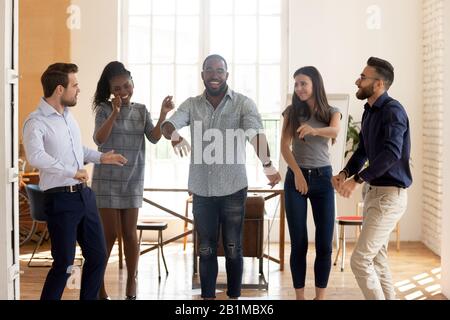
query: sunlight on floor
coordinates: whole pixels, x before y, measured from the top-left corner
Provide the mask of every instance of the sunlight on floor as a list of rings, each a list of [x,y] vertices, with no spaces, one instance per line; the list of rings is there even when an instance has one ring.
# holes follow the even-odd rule
[[[395,286],[399,292],[403,293],[406,300],[422,300],[429,296],[435,296],[441,293],[440,279],[441,273],[441,268],[435,268],[428,272],[421,273],[406,280],[400,281],[395,284]],[[423,289],[418,290],[419,286]]]

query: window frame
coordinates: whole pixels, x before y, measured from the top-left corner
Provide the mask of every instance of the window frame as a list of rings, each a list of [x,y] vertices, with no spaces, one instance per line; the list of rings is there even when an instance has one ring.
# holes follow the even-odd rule
[[[260,112],[263,122],[270,121],[277,121],[278,135],[275,139],[275,144],[270,147],[273,163],[278,167],[279,161],[281,156],[280,151],[281,113],[287,105],[286,97],[288,96],[288,89],[290,84],[288,47],[289,31],[288,25],[289,13],[289,0],[280,0],[281,5],[280,18],[280,60],[279,64],[280,70],[280,81],[279,85],[280,97],[280,106],[268,112]],[[198,79],[198,88],[200,92],[192,92],[191,97],[202,93],[204,87],[200,76],[202,59],[208,54],[210,46],[210,36],[208,32],[211,22],[209,0],[200,0],[199,23],[199,60],[197,65]],[[177,159],[170,149],[170,142],[166,141],[163,143],[159,143],[155,146],[147,143],[147,152],[146,156],[147,172],[149,172],[159,160],[166,163],[170,161],[174,162],[174,166],[183,165],[188,171],[188,166],[184,160]],[[125,65],[136,65],[133,63],[129,64],[128,46],[129,48],[129,37],[128,33],[129,27],[128,0],[121,0],[121,16],[119,28],[120,32],[119,50],[121,59]],[[250,175],[257,177],[258,183],[265,179],[259,162],[253,151],[247,154],[247,169]],[[235,58],[236,50],[234,47],[232,60],[227,62],[229,63],[230,79],[229,83],[231,88],[235,89],[234,85],[235,81],[235,66],[238,65]],[[251,65],[255,66],[257,74],[256,77],[257,85],[256,97],[253,97],[258,107],[259,91],[259,66],[267,64],[260,64],[258,53],[255,61]],[[152,106],[148,106],[155,124],[157,122],[159,114],[159,105]],[[177,48],[175,44],[174,58],[172,62],[173,67],[173,78],[176,79],[176,63]],[[169,154],[167,158],[161,159],[156,158],[157,153]],[[259,11],[255,15],[257,23],[257,35],[259,26]],[[176,99],[176,81],[173,81],[174,92],[173,93]],[[158,183],[145,181],[145,185],[155,185]],[[150,38],[152,33],[153,23],[151,21],[150,30]],[[147,66],[153,67],[151,56],[150,62]],[[176,25],[174,40],[176,44]],[[152,76],[150,76],[150,87],[152,84]],[[260,48],[257,41],[257,53]],[[151,92],[148,95],[151,103]],[[177,105],[183,101],[176,101]],[[249,183],[251,186],[252,182],[249,178]],[[177,14],[175,9],[174,18]],[[233,14],[233,19],[237,16]],[[150,176],[146,172],[146,177]],[[240,92],[238,87],[236,91]],[[187,186],[187,180],[184,185]],[[144,103],[146,101],[138,101]]]

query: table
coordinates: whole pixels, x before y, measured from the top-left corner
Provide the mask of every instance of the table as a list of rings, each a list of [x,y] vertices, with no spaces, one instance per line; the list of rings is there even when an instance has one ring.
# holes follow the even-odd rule
[[[285,226],[285,213],[284,190],[281,188],[256,188],[248,187],[248,193],[262,194],[265,200],[268,200],[278,196],[280,201],[279,212],[280,219],[279,230],[279,254],[278,258],[265,254],[264,257],[280,265],[280,271],[284,271],[284,258]],[[193,224],[193,220],[188,217],[186,217],[182,214],[176,212],[159,203],[157,203],[155,199],[150,199],[145,193],[146,192],[169,192],[167,193],[183,192],[187,193],[189,189],[181,188],[144,188],[144,194],[143,201],[159,209],[191,224]],[[167,240],[163,241],[163,246],[186,236],[192,233],[192,229],[189,230]],[[140,252],[143,254],[151,250],[150,248]]]

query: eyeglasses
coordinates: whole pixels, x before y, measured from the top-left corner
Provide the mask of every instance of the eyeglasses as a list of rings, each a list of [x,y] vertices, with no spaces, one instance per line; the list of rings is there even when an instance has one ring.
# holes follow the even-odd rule
[[[367,79],[376,80],[381,80],[380,78],[368,77],[364,76],[366,75],[362,75],[356,80],[363,81]]]
[[[225,69],[220,69],[222,68],[216,69],[208,68],[203,70],[204,73],[209,76],[210,75],[216,74],[220,76],[221,76],[225,75],[226,71]]]

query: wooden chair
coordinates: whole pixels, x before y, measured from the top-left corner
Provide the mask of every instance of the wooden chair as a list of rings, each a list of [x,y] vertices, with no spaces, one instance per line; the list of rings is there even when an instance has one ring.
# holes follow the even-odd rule
[[[45,193],[41,191],[38,185],[33,184],[29,184],[24,186],[25,187],[30,207],[30,215],[33,221],[32,228],[30,234],[30,238],[35,233],[37,228],[39,224],[43,224],[45,227],[44,231],[41,234],[35,246],[31,256],[28,262],[28,267],[49,267],[52,265],[33,265],[32,262],[36,253],[40,247],[43,241],[48,235],[47,224],[46,226],[48,217],[45,211]],[[38,258],[41,260],[52,260],[51,256],[43,258]]]
[[[336,267],[340,252],[342,253],[341,258],[341,272],[345,271],[344,270],[344,265],[346,248],[345,235],[345,226],[357,226],[356,233],[356,237],[361,229],[363,221],[363,216],[361,215],[362,209],[361,203],[358,203],[357,206],[356,215],[348,216],[337,216],[335,222],[336,220],[336,229],[339,234],[339,242],[338,249],[334,263]]]
[[[188,218],[189,214],[189,204],[192,204],[193,198],[192,200],[192,196],[190,196],[186,199],[185,210],[185,217]],[[185,251],[186,250],[187,240],[188,235],[185,235],[183,239],[183,251]],[[184,232],[186,232],[190,229],[188,227],[188,223],[185,219],[184,224]]]
[[[345,226],[356,226],[355,235],[355,239],[357,239],[362,226],[363,221],[363,217],[362,213],[364,208],[364,202],[358,202],[356,210],[356,215],[352,216],[340,216],[336,217],[336,229],[339,233],[339,242],[338,249],[334,263],[336,267],[340,252],[342,253],[341,260],[341,270],[343,273],[344,269],[345,253],[346,248],[345,239]],[[396,233],[396,250],[399,251],[400,249],[400,222],[398,222],[394,230],[392,231]]]
[[[139,239],[138,243],[140,249],[142,241],[142,234],[144,230],[158,231],[158,238],[157,243],[145,243],[152,246],[144,250],[140,251],[140,255],[144,254],[152,250],[157,249],[158,251],[158,278],[161,279],[160,270],[160,254],[162,257],[165,268],[167,276],[168,274],[168,270],[165,259],[163,251],[163,236],[162,231],[168,228],[168,223],[164,222],[155,222],[149,221],[139,220],[137,224],[137,230],[139,230]],[[117,239],[118,245],[119,269],[123,269],[123,242],[121,234],[121,223],[119,218],[117,222],[118,228]]]
[[[164,265],[167,276],[169,274],[163,251],[163,230],[167,229],[169,223],[165,222],[141,221],[143,220],[137,222],[137,230],[139,230],[139,248],[141,245],[142,239],[142,235],[143,231],[158,231],[158,238],[157,243],[148,243],[151,247],[144,250],[140,251],[140,255],[144,254],[156,248],[158,252],[157,251],[158,261],[158,279],[161,280],[160,263],[160,257],[161,255]]]
[[[243,229],[242,248],[243,258],[248,257],[257,258],[259,263],[259,272],[258,281],[255,283],[242,283],[242,288],[249,289],[259,289],[268,290],[268,282],[265,277],[263,270],[264,246],[264,225],[265,203],[264,197],[253,194],[249,194],[245,204],[245,213]],[[196,230],[194,228],[193,236],[194,248],[193,271],[194,275],[196,275],[198,271],[198,260],[199,256],[198,247],[198,242]],[[223,246],[221,233],[220,232],[217,252],[217,256],[224,256],[225,254]],[[226,284],[221,283],[217,283],[216,288],[227,288]],[[199,287],[193,281],[193,289]]]

